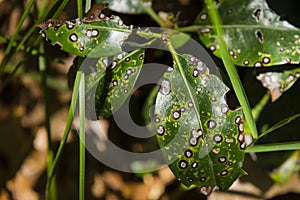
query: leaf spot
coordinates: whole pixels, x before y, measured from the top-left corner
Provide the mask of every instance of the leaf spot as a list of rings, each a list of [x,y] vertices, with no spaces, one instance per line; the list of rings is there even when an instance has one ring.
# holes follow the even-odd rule
[[[183,160],[182,160],[180,161],[179,162],[179,166],[182,170],[183,169],[187,168],[188,164],[187,161]]]
[[[226,161],[226,157],[222,156],[223,157],[219,157],[218,160],[220,163],[224,163]]]
[[[199,71],[196,69],[195,68],[192,72],[192,76],[196,78],[199,76]]]
[[[200,180],[201,182],[205,182],[206,180],[206,178],[205,177],[201,177]]]
[[[191,158],[193,154],[193,152],[191,150],[187,149],[184,153],[187,158]]]
[[[181,116],[181,112],[178,110],[176,110],[172,112],[172,118],[175,120],[179,119]]]
[[[143,60],[144,58],[144,54],[141,54],[139,57],[140,60]]]
[[[84,47],[81,45],[80,44],[79,49],[81,52],[84,51]]]
[[[205,21],[207,19],[208,15],[207,13],[202,13],[200,16],[200,20]]]
[[[215,134],[213,137],[213,141],[217,143],[218,143],[222,142],[223,138],[221,134]]]
[[[214,45],[210,45],[209,48],[213,53],[216,49],[216,46]]]
[[[226,165],[231,166],[232,166],[233,163],[228,161],[227,160]]]
[[[228,13],[228,15],[233,13],[232,9],[228,9],[226,12],[227,15]]]
[[[262,10],[260,8],[256,8],[253,12],[252,17],[253,15],[253,18],[257,21],[255,22],[259,22],[261,20],[262,16]]]
[[[226,104],[222,104],[221,107],[221,111],[223,114],[227,114],[229,110],[228,106]]]
[[[200,32],[204,34],[209,33],[210,33],[210,28],[204,27],[206,28],[202,28],[201,27]]]
[[[162,93],[164,95],[168,95],[171,91],[171,85],[169,80],[167,79],[163,79],[161,84],[160,91],[159,89],[160,93]]]
[[[244,60],[243,63],[245,66],[248,66],[250,62],[248,61],[250,60]]]
[[[254,66],[257,67],[262,67],[263,66],[261,62],[258,61],[254,63]]]
[[[197,168],[198,167],[198,163],[197,162],[193,162],[191,165],[192,168]]]
[[[160,122],[160,118],[156,117],[154,119],[155,123],[159,123]]]
[[[264,57],[262,61],[263,61],[264,64],[267,64],[271,62],[270,58],[268,57]]]
[[[114,80],[112,83],[113,86],[117,86],[118,85],[118,81]]]
[[[255,34],[260,43],[264,43],[264,38],[262,32],[259,30],[257,30],[256,29]]]
[[[160,125],[159,125],[156,132],[157,132],[158,135],[163,135],[165,133],[165,129],[164,126]],[[156,122],[158,123],[157,120]]]
[[[77,37],[76,33],[74,33],[70,35],[69,38],[71,42],[77,42],[78,40],[78,35]]]
[[[220,148],[215,148],[211,151],[213,151],[213,153],[218,154],[220,152]]]
[[[221,174],[219,175],[224,176],[228,174],[228,171],[226,170],[224,170],[219,173]]]
[[[242,119],[240,116],[237,116],[235,120],[236,125],[237,124],[241,123]]]
[[[213,129],[216,128],[217,124],[216,121],[212,120],[209,120],[207,123],[209,129]]]
[[[291,63],[291,59],[290,58],[286,58],[284,61],[286,65],[287,64]]]

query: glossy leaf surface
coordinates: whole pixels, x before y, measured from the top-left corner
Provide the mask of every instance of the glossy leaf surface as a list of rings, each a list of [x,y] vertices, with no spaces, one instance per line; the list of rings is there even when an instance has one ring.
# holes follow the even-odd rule
[[[258,67],[292,63],[299,63],[300,49],[300,30],[287,22],[288,21],[281,20],[279,15],[269,8],[266,1],[256,0],[220,0],[218,4],[218,10],[221,17],[222,15],[222,26],[224,34],[224,40],[234,63],[241,66],[253,66]],[[215,55],[220,56],[219,47],[215,30],[212,26],[206,8],[198,15],[195,24],[203,26],[201,27],[198,33],[201,40],[209,50],[210,49]]]
[[[151,0],[96,0],[97,3],[108,3],[109,5],[109,9],[120,13],[131,14],[140,14],[145,13],[145,6],[151,6],[152,3]]]
[[[117,16],[106,16],[105,14],[98,5],[90,10],[90,11],[86,17],[82,19],[77,19],[63,22],[60,20],[51,19],[43,24],[39,25],[41,29],[41,35],[51,42],[52,45],[56,44],[60,45],[62,50],[79,56],[98,57],[103,57],[115,55],[122,52],[121,48],[124,42],[132,31],[128,27],[124,25],[122,20]]]
[[[273,102],[275,101],[287,90],[297,81],[300,76],[300,68],[295,68],[297,69],[282,71],[284,72],[272,72],[262,73],[257,76],[257,79],[261,82],[263,86],[269,90]]]
[[[114,57],[113,62],[109,65],[109,59],[105,58],[101,58],[95,62],[96,71],[89,74],[86,78],[86,87],[87,109],[92,114],[96,112],[98,118],[111,116],[110,115],[114,112],[120,108],[133,90],[134,86],[142,67],[144,60],[144,50],[136,50],[128,54],[124,52]],[[85,68],[89,68],[93,62],[93,60],[87,58],[82,64]]]
[[[228,189],[235,179],[244,173],[242,169],[245,145],[243,123],[243,113],[241,109],[233,111],[229,109],[224,98],[228,89],[218,77],[210,73],[205,64],[198,59],[190,55],[179,55],[179,63],[177,63],[164,74],[156,101],[155,108],[154,122],[156,126],[157,139],[170,168],[181,183],[187,186],[193,185],[200,186],[202,193],[208,195],[217,190],[224,190]],[[183,71],[181,75],[178,70],[178,64],[182,66]]]

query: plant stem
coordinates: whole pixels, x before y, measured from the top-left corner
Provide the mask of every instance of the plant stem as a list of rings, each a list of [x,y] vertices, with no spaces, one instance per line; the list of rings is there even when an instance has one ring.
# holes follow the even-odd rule
[[[77,73],[74,85],[72,97],[69,109],[66,126],[64,132],[63,136],[60,142],[59,148],[58,149],[54,160],[51,167],[47,178],[46,189],[46,193],[49,191],[50,183],[53,177],[55,169],[57,165],[59,159],[62,153],[64,147],[66,143],[72,123],[73,119],[73,117],[77,102],[79,90],[79,84],[81,79],[82,73],[83,72],[77,72]]]
[[[148,6],[144,6],[144,8],[147,14],[161,27],[165,27],[165,23],[157,14],[153,9],[152,7]]]
[[[83,13],[82,9],[83,7],[82,0],[77,0],[77,14],[78,18],[82,18],[83,17]]]
[[[262,111],[268,102],[270,98],[270,94],[268,93],[263,96],[263,97],[257,104],[253,109],[252,107],[252,114],[255,121],[257,121]]]
[[[84,74],[82,74],[79,87],[79,109],[80,123],[79,142],[79,198],[80,200],[84,200],[85,192],[85,81]]]
[[[48,97],[47,83],[46,64],[46,60],[44,56],[44,46],[42,42],[40,45],[40,50],[41,54],[39,57],[39,67],[42,77],[41,84],[42,82],[43,92],[43,96],[45,108],[45,127],[47,131],[48,150],[47,161],[47,175],[51,174],[50,173],[50,170],[53,162],[53,158],[54,152],[53,152],[51,135],[50,122],[49,106]],[[57,199],[56,182],[52,180],[49,184],[49,199]]]
[[[300,142],[281,142],[283,143],[265,144],[261,145],[257,145],[251,146],[246,148],[245,152],[247,153],[256,152],[256,153],[261,152],[270,152],[279,151],[296,150],[300,150]]]

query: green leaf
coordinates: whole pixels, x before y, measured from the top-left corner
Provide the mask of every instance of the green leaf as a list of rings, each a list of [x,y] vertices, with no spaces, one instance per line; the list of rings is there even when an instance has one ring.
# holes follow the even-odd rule
[[[96,0],[97,3],[108,3],[109,5],[109,9],[120,13],[131,14],[141,14],[146,13],[145,8],[145,6],[148,6],[152,4],[152,1],[150,0]]]
[[[120,108],[124,103],[133,90],[134,86],[142,67],[144,60],[144,50],[136,50],[129,53],[124,52],[115,56],[113,62],[109,65],[109,58],[101,58],[95,62],[95,59],[86,58],[82,65],[81,69],[85,69],[93,67],[93,61],[96,67],[96,71],[91,73],[86,76],[86,93],[87,103],[86,107],[87,112],[90,112],[89,117],[96,113],[98,118],[111,116],[110,115],[114,112]]]
[[[217,190],[224,190],[228,189],[235,179],[245,173],[242,169],[245,145],[243,127],[243,115],[242,108],[234,111],[230,110],[224,98],[228,89],[218,77],[210,73],[205,64],[198,59],[190,55],[177,55],[174,67],[167,70],[161,82],[161,86],[155,104],[155,112],[154,119],[158,142],[171,169],[175,175],[184,185],[189,186],[193,185],[200,186],[202,193],[208,195]]]
[[[44,23],[39,25],[42,36],[46,38],[46,40],[50,40],[52,45],[59,44],[62,50],[79,56],[100,57],[112,56],[122,52],[121,46],[131,33],[130,28],[124,25],[122,20],[117,16],[107,16],[103,10],[105,9],[105,5],[101,4],[92,7],[87,16],[82,19],[76,19],[64,22],[56,19],[49,19]]]
[[[218,11],[222,19],[222,28],[224,32],[223,37],[233,61],[236,65],[245,66],[256,66],[254,67],[268,66],[291,63],[299,63],[300,47],[300,30],[287,22],[280,19],[280,16],[270,9],[266,2],[256,0],[252,1],[246,0],[220,0],[218,4]],[[199,32],[198,33],[201,40],[205,45],[209,49],[216,55],[220,57],[219,45],[215,28],[212,25],[211,20],[206,7],[196,19],[195,24],[199,26]]]
[[[271,72],[263,73],[259,74],[256,78],[261,82],[263,86],[269,90],[273,102],[275,101],[296,82],[300,76],[300,68],[295,68],[297,69],[290,70],[286,70],[282,72]]]
[[[300,150],[300,142],[298,141],[294,142],[286,142],[276,143],[268,144],[256,145],[247,147],[246,151],[247,153],[254,152],[258,153],[265,152],[285,151],[292,150]]]
[[[290,179],[294,172],[296,172],[300,170],[299,158],[300,156],[300,151],[295,151],[285,162],[270,174],[271,178],[278,184],[283,184],[287,182]]]

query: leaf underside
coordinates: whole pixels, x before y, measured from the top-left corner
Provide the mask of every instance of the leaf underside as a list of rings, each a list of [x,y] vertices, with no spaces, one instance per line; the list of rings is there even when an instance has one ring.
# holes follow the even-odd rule
[[[229,109],[224,97],[228,89],[218,77],[210,73],[205,64],[196,58],[190,55],[179,55],[179,61],[184,70],[183,75],[178,72],[176,64],[165,73],[161,82],[161,86],[155,104],[155,109],[154,122],[156,126],[157,139],[165,157],[168,162],[171,169],[180,182],[187,186],[195,185],[201,187],[201,193],[208,195],[216,190],[224,190],[228,189],[235,179],[243,174],[242,166],[244,158],[244,151],[245,145],[243,127],[243,113],[241,109],[233,111]],[[186,77],[187,83],[183,80],[182,76]]]
[[[144,3],[151,3],[151,0],[96,0],[97,3],[108,3],[111,10],[121,13],[130,14],[141,14],[146,13],[144,7]]]
[[[288,21],[281,20],[279,15],[269,8],[268,4],[264,1],[254,0],[255,1],[243,0],[220,0],[218,4],[218,10],[221,17],[222,15],[222,26],[224,34],[224,40],[227,46],[233,62],[237,65],[244,66],[250,66],[259,67],[286,64],[290,63],[294,64],[299,63],[300,49],[300,30],[287,22]],[[196,19],[195,24],[203,26],[198,32],[200,39],[208,49],[210,49],[216,56],[220,57],[219,47],[216,32],[211,23],[211,20],[207,13],[208,13],[206,7]]]
[[[259,74],[256,78],[261,82],[263,86],[269,90],[273,102],[275,101],[287,90],[299,79],[300,75],[300,68],[295,68],[297,69],[290,70],[286,70],[282,72],[268,72]]]

